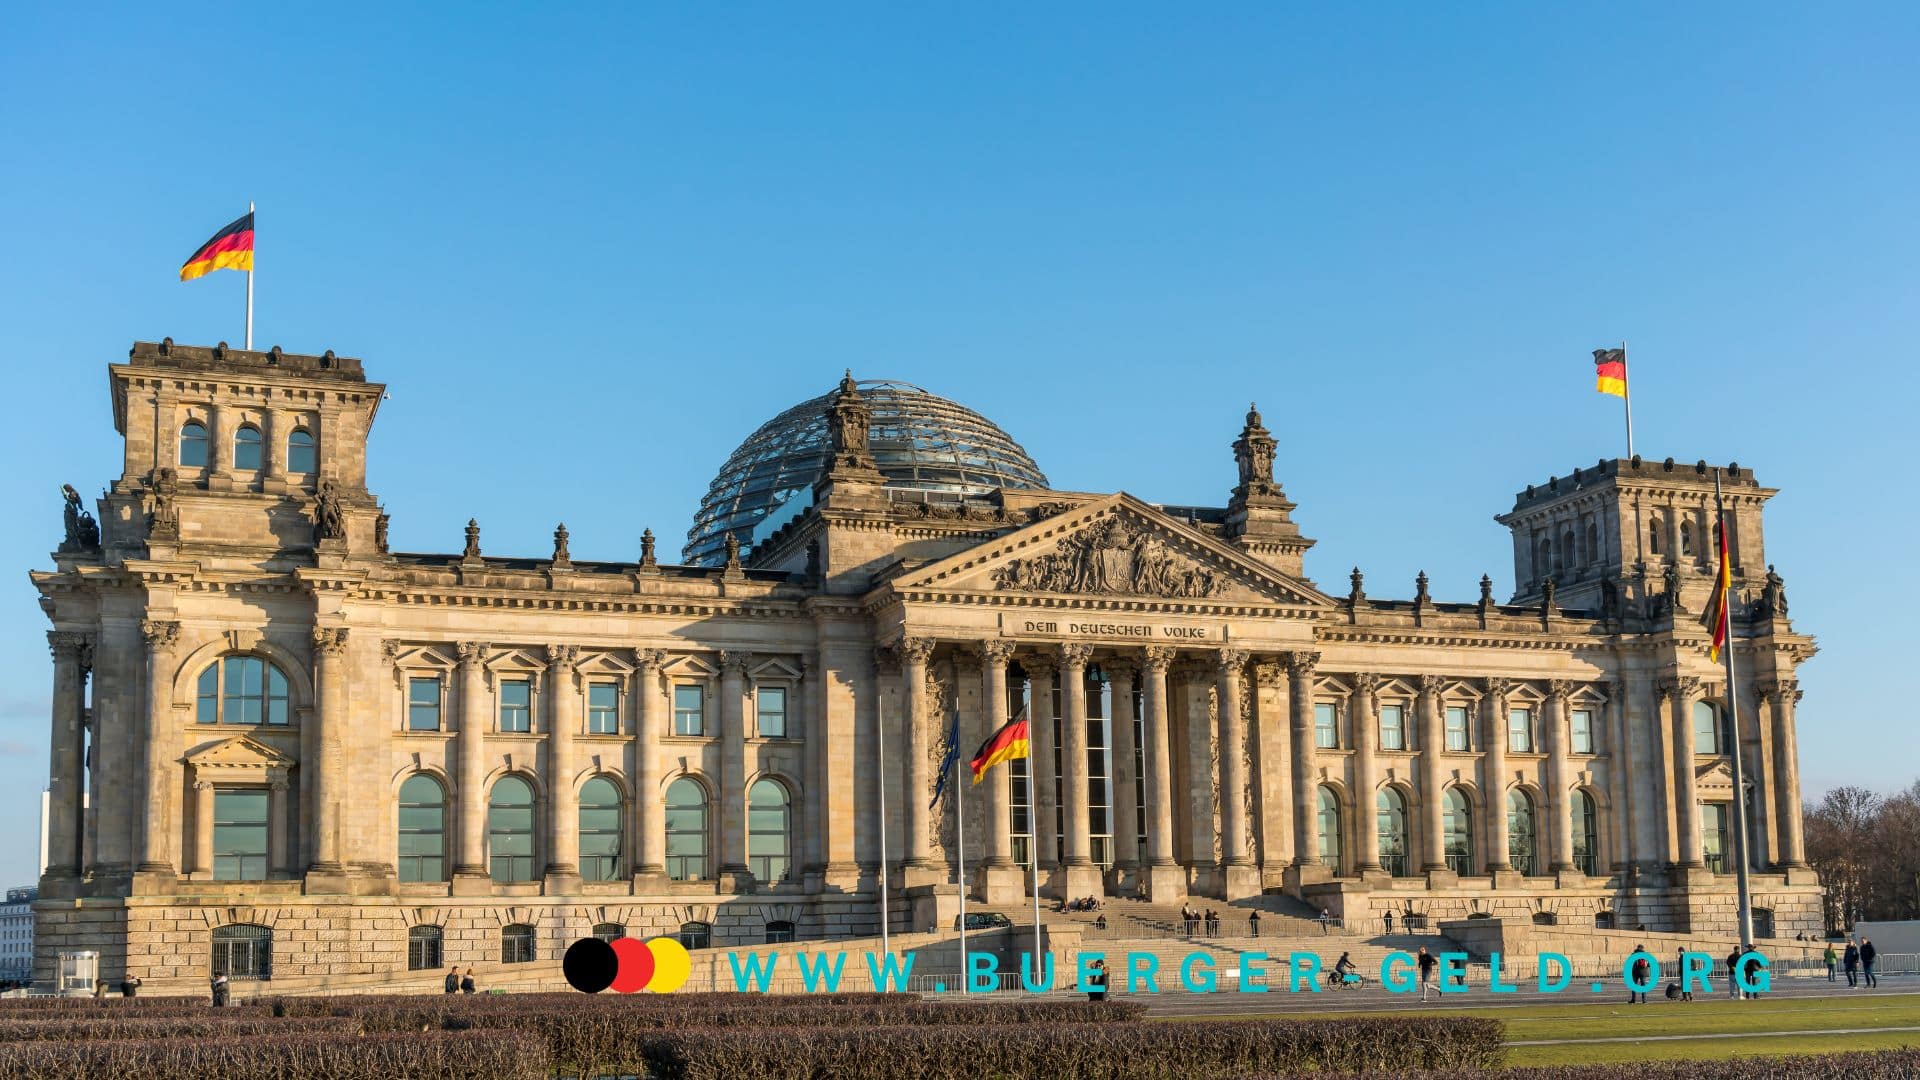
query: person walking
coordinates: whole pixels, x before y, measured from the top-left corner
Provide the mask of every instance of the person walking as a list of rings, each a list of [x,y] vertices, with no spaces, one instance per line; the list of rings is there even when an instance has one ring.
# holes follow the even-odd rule
[[[1860,956],[1858,947],[1854,941],[1849,940],[1844,951],[1842,962],[1848,984],[1850,988],[1857,986],[1857,970]]]
[[[1417,955],[1418,970],[1421,993],[1421,1001],[1426,1003],[1432,984],[1434,972],[1437,966],[1437,960],[1428,950],[1425,946],[1421,946]]]
[[[1106,1001],[1107,975],[1105,968],[1104,960],[1096,960],[1093,965],[1088,977],[1088,1001],[1093,1002]]]
[[[125,973],[120,985],[122,997],[128,999],[136,998],[138,988],[143,981],[130,973]]]
[[[1877,979],[1874,972],[1874,965],[1877,958],[1877,950],[1870,939],[1862,938],[1859,953],[1866,986],[1870,988],[1877,988]]]
[[[1390,936],[1393,932],[1393,911],[1390,909],[1384,912],[1384,917],[1385,933]]]
[[[470,995],[476,993],[476,987],[473,968],[469,967],[460,982],[460,989],[463,994]]]
[[[1318,917],[1318,920],[1324,936],[1330,933],[1330,925],[1331,919],[1329,910],[1324,907]]]
[[[1741,998],[1740,979],[1737,974],[1738,965],[1743,954],[1740,948],[1736,946],[1726,959],[1728,976],[1729,992],[1730,997],[1737,999]]]
[[[1218,937],[1219,925],[1219,919],[1216,911],[1212,909],[1207,909],[1205,913],[1205,925],[1208,936],[1213,937]]]
[[[1653,977],[1651,956],[1645,950],[1643,945],[1638,945],[1631,955],[1629,988],[1630,992],[1629,1003],[1647,1003],[1646,989],[1651,983]]]
[[[1253,910],[1249,916],[1249,929],[1251,937],[1257,939],[1259,936],[1259,930],[1260,916],[1258,910]]]
[[[1678,979],[1679,993],[1679,1000],[1692,1002],[1693,998],[1686,972],[1685,960],[1686,952],[1683,947],[1676,956],[1676,974]]]
[[[1836,982],[1836,969],[1838,958],[1835,950],[1830,941],[1825,946],[1823,957],[1827,971],[1827,982]]]
[[[457,993],[460,987],[459,971],[457,966],[450,966],[449,970],[444,979],[444,994],[451,995]]]

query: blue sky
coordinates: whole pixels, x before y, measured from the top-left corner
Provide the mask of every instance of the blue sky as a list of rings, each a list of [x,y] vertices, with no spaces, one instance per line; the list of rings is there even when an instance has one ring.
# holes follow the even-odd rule
[[[244,278],[231,272],[180,285],[178,264],[252,199],[260,203],[256,345],[361,356],[392,392],[376,426],[370,475],[402,550],[456,550],[471,515],[494,553],[543,554],[564,519],[576,558],[634,559],[643,526],[675,553],[712,471],[757,424],[840,374],[907,379],[980,409],[1022,441],[1057,486],[1183,503],[1225,500],[1241,413],[1257,399],[1280,442],[1277,471],[1315,548],[1308,574],[1336,591],[1358,563],[1374,595],[1406,596],[1423,568],[1438,599],[1473,599],[1481,572],[1511,590],[1510,541],[1492,519],[1522,486],[1623,451],[1618,401],[1592,393],[1589,349],[1626,338],[1632,351],[1638,447],[1645,456],[1738,461],[1781,490],[1767,517],[1767,549],[1821,654],[1803,669],[1802,776],[1810,796],[1840,782],[1902,788],[1920,774],[1899,629],[1917,596],[1913,342],[1919,338],[1920,9],[1910,5],[1610,5],[1585,13],[1499,5],[1333,9],[957,4],[608,8],[559,16],[516,7],[328,8],[310,16],[247,7],[13,12],[0,46],[0,235],[7,369],[25,403],[0,430],[3,442],[0,617],[0,819],[29,824],[45,776],[50,663],[27,569],[51,565],[62,481],[95,494],[119,471],[103,369],[137,339],[239,343]],[[32,829],[0,834],[0,886],[33,878]]]

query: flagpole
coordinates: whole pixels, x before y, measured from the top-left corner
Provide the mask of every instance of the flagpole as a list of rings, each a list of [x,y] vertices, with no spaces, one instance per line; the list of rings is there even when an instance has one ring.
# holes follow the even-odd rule
[[[1622,396],[1625,408],[1625,416],[1628,456],[1630,460],[1634,455],[1633,430],[1631,408],[1631,381],[1626,349],[1626,343],[1623,338],[1621,350],[1623,392]]]
[[[253,349],[252,339],[254,296],[254,272],[250,264],[247,271],[246,306],[244,348],[249,351]],[[254,203],[250,200],[248,214],[252,215],[255,211]],[[253,259],[257,261],[257,232],[254,248]]]
[[[879,812],[880,884],[880,920],[883,957],[890,956],[890,912],[887,831],[886,786],[885,713],[884,706],[886,698],[885,691],[880,690],[876,705],[877,749],[876,766]]]
[[[1731,622],[1732,594],[1724,577],[1716,586],[1726,588],[1720,607],[1727,690],[1726,701],[1732,756],[1731,768],[1735,800],[1733,845],[1736,862],[1737,913],[1740,942],[1743,950],[1753,948],[1752,917],[1748,862],[1748,839],[1746,793],[1744,786],[1742,744],[1734,660],[1734,645]],[[1719,471],[1715,469],[1715,494],[1721,562],[1727,568],[1720,572],[1730,576],[1730,548],[1722,499]]]
[[[959,775],[960,764],[958,754],[950,751],[953,761],[955,796],[960,927],[959,944],[961,989],[963,994],[970,993],[970,980],[967,963],[967,924],[966,920],[968,883],[965,860],[964,802],[963,787]],[[957,721],[953,728],[956,750],[958,745],[958,726]]]

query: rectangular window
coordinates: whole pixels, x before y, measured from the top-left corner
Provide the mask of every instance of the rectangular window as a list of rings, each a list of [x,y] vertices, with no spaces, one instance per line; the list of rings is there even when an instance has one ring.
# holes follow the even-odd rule
[[[756,694],[756,730],[761,738],[787,738],[787,689],[783,687],[764,686],[758,688]]]
[[[1406,750],[1404,715],[1404,706],[1394,705],[1384,705],[1380,707],[1379,728],[1380,747],[1385,750]]]
[[[1724,803],[1698,803],[1701,816],[1702,857],[1707,868],[1717,874],[1729,872],[1730,832],[1730,804]]]
[[[1531,727],[1531,713],[1529,709],[1516,708],[1510,710],[1508,735],[1509,741],[1509,751],[1514,752],[1532,752]]]
[[[1317,748],[1330,749],[1338,747],[1337,713],[1335,705],[1330,703],[1319,703],[1314,706],[1315,728],[1315,744]]]
[[[588,734],[619,734],[620,729],[619,710],[619,686],[610,682],[591,683],[588,689]]]
[[[409,683],[408,708],[408,729],[416,731],[436,731],[440,729],[441,685],[438,677],[410,678]]]
[[[213,871],[215,880],[246,881],[266,880],[267,875],[268,831],[268,792],[264,789],[215,790],[213,821]]]
[[[704,736],[704,686],[697,684],[677,684],[674,688],[674,721],[673,734],[683,736]]]
[[[1445,727],[1446,749],[1450,751],[1465,752],[1470,749],[1470,740],[1469,713],[1465,707],[1448,707],[1445,711]]]
[[[1579,754],[1595,754],[1593,731],[1593,718],[1591,710],[1573,710],[1570,715],[1572,752]]]
[[[532,700],[531,681],[523,679],[502,680],[500,691],[500,707],[499,724],[501,732],[529,733],[532,729]]]

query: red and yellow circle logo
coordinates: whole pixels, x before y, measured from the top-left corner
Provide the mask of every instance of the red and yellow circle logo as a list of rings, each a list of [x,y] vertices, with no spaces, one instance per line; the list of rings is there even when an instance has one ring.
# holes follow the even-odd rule
[[[578,940],[568,949],[563,959],[563,972],[570,986],[584,993],[596,993],[609,988],[619,993],[653,992],[666,993],[679,989],[688,981],[692,959],[683,945],[672,937],[657,937],[649,939],[619,938],[610,942],[591,937]]]

